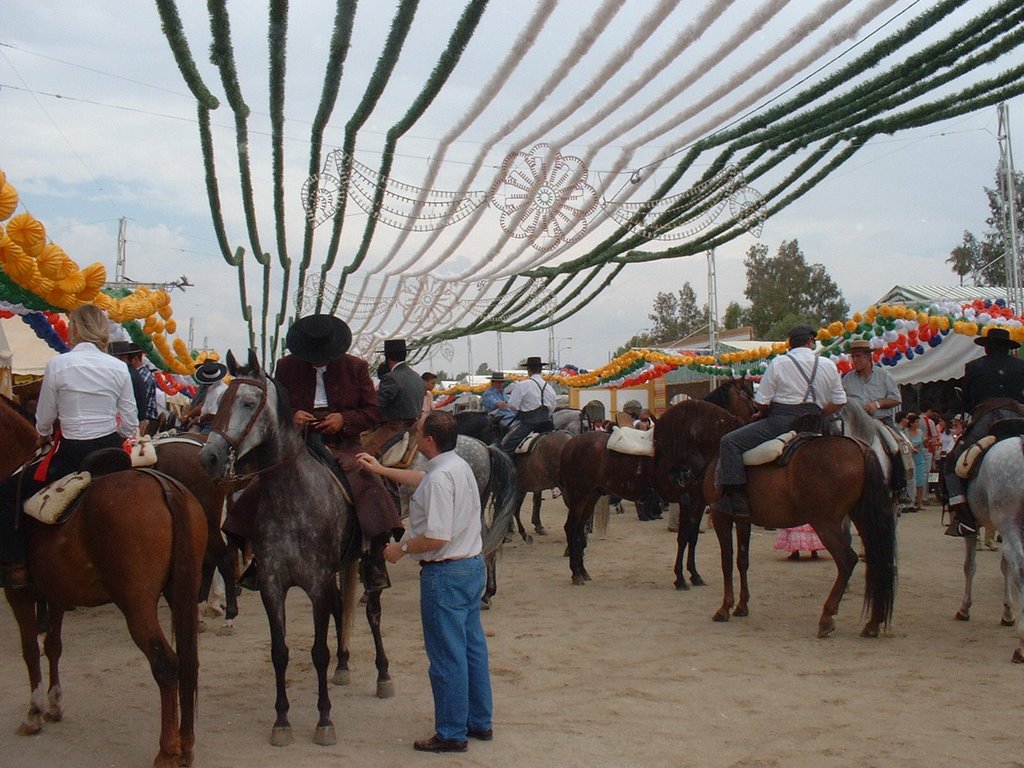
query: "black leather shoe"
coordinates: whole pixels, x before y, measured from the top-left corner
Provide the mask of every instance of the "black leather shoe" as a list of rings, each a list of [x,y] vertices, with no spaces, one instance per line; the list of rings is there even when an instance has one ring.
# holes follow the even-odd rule
[[[489,728],[487,729],[473,729],[471,728],[467,730],[467,735],[471,738],[483,741],[491,741],[493,738],[493,730]]]
[[[413,746],[416,751],[439,753],[444,752],[465,752],[468,746],[467,741],[451,740],[442,740],[435,734],[425,740],[418,740],[414,742]]]

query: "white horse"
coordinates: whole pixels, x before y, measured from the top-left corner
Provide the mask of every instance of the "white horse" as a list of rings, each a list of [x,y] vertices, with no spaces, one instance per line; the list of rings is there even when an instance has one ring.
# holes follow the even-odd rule
[[[1011,658],[1014,663],[1024,663],[1024,606],[1021,602],[1024,591],[1024,465],[1024,438],[1012,437],[997,442],[984,455],[976,476],[968,485],[967,494],[969,505],[979,524],[997,529],[1002,536],[1002,552],[1001,567],[1004,577],[1004,601],[1001,625],[1014,626],[1013,611],[1017,610],[1018,645],[1014,650]],[[977,536],[965,537],[965,557],[964,562],[965,588],[962,604],[955,618],[962,621],[969,621],[972,601],[972,583],[976,568]]]

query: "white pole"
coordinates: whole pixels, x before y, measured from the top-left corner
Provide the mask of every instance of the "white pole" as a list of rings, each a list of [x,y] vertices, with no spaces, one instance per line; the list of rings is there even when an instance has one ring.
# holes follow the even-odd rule
[[[717,345],[717,324],[718,320],[717,299],[717,290],[715,256],[714,247],[707,252],[708,266],[708,313],[709,347],[711,354],[715,356]],[[717,385],[717,377],[712,374],[710,388],[714,389]]]
[[[1001,166],[1003,173],[1003,202],[1007,212],[1004,218],[1005,236],[1008,242],[1005,254],[1007,282],[1010,303],[1016,313],[1022,312],[1022,291],[1019,264],[1020,255],[1019,250],[1015,183],[1016,179],[1013,160],[1008,110],[1008,106],[1003,102],[999,107],[999,127],[998,136],[1000,144]]]

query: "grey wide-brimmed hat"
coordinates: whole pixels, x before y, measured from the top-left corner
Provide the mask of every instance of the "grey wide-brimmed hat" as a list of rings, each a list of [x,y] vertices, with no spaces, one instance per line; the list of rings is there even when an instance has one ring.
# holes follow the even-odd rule
[[[1022,345],[1010,337],[1008,330],[1001,328],[991,328],[988,333],[975,339],[974,343],[983,347],[987,348],[991,347],[999,349],[1009,350],[1018,348]]]
[[[320,364],[332,361],[342,356],[349,349],[352,339],[352,334],[348,325],[339,318],[328,314],[313,314],[301,318],[295,321],[289,330],[286,339],[286,346],[290,352],[304,361],[314,364]]]
[[[507,381],[502,372],[492,372],[490,377],[490,381],[495,382],[502,382]]]
[[[226,365],[212,360],[207,360],[195,370],[193,376],[196,382],[200,384],[213,384],[222,380],[226,375],[228,371]]]

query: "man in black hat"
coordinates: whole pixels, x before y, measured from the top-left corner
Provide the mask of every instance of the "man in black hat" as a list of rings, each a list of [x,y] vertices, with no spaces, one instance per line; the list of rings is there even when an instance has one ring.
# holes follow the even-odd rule
[[[405,339],[391,339],[384,342],[384,354],[388,372],[382,377],[378,391],[378,401],[381,412],[381,424],[361,437],[362,444],[367,452],[377,457],[389,439],[411,428],[423,413],[425,387],[423,378],[406,363],[407,349]]]
[[[306,430],[308,436],[318,436],[336,459],[351,489],[362,534],[369,542],[369,554],[364,554],[361,571],[366,589],[372,592],[390,586],[382,551],[391,537],[400,538],[404,531],[396,504],[380,478],[372,473],[361,471],[354,457],[363,450],[359,438],[361,433],[377,426],[381,420],[381,411],[366,361],[346,353],[353,337],[348,325],[333,315],[317,314],[299,318],[288,331],[285,343],[290,353],[277,361],[275,378],[288,394],[295,424]],[[418,404],[422,406],[422,383]]]
[[[134,342],[130,341],[113,341],[108,344],[107,353],[124,362],[128,368],[136,401],[140,433],[145,432],[147,419],[157,418],[158,414],[155,395],[156,383],[154,377],[143,364],[143,351]]]
[[[723,494],[713,506],[714,511],[738,517],[749,517],[750,511],[746,490],[746,474],[743,458],[744,452],[792,429],[801,417],[830,415],[842,407],[847,399],[835,362],[814,353],[815,333],[809,325],[797,325],[790,329],[788,336],[789,351],[773,360],[766,369],[755,396],[755,402],[762,413],[760,419],[726,434],[721,440],[716,482]]]
[[[531,432],[546,432],[554,429],[552,417],[556,406],[557,394],[553,385],[543,379],[541,373],[543,364],[540,356],[527,357],[526,368],[530,378],[515,383],[508,399],[508,408],[516,414],[516,419],[509,431],[502,440],[500,448],[512,456],[516,449]]]
[[[1024,417],[1024,361],[1010,355],[1011,350],[1019,349],[1020,344],[1011,338],[1007,329],[995,327],[976,339],[975,343],[985,348],[985,355],[965,365],[963,397],[963,410],[971,416],[970,425],[947,458],[944,473],[950,508],[953,520],[944,533],[951,536],[977,536],[977,524],[967,502],[965,483],[955,472],[956,461],[968,447],[987,434],[992,424],[1000,418]]]

